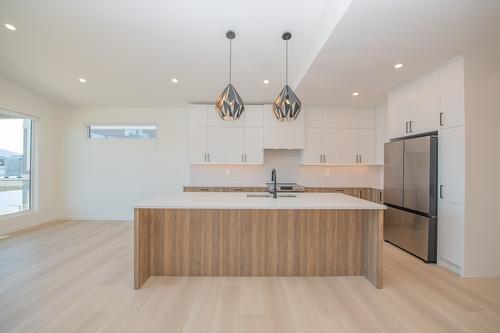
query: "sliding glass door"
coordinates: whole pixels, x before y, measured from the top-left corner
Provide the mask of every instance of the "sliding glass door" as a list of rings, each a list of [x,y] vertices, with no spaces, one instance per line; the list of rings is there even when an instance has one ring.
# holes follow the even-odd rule
[[[32,208],[32,161],[33,139],[33,120],[14,113],[0,110],[0,215],[12,214],[29,210]]]

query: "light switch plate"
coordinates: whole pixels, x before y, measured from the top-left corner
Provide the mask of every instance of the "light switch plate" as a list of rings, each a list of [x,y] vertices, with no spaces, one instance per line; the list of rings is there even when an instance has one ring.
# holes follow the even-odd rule
[[[231,174],[231,170],[230,169],[226,169],[225,171],[225,175],[228,176]]]

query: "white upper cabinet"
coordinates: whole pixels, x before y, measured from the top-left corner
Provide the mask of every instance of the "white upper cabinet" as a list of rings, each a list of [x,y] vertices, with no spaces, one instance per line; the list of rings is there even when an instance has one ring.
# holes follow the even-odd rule
[[[375,121],[375,112],[372,110],[325,110],[308,108],[306,111],[306,133],[305,148],[302,153],[302,164],[306,165],[327,164],[333,165],[338,164],[375,164],[375,144],[376,140]]]
[[[226,145],[226,163],[244,163],[245,135],[245,127],[227,127],[226,130],[226,136],[227,140],[224,141]]]
[[[439,88],[440,90],[439,71],[435,71],[416,81],[412,84],[412,91],[411,95],[412,101],[412,105],[410,109],[409,130],[412,135],[435,131],[437,130],[438,120],[441,105]]]
[[[395,138],[436,131],[438,127],[438,120],[441,107],[439,71],[435,71],[389,93],[388,98],[388,122],[390,138]]]
[[[323,147],[323,130],[320,128],[306,128],[305,133],[305,144],[306,148],[302,151],[302,163],[311,165],[324,163],[323,160],[323,154],[325,154]]]
[[[300,112],[296,120],[292,121],[278,121],[272,111],[272,105],[264,105],[264,149],[304,149],[305,141],[305,121],[304,110]]]
[[[263,164],[263,110],[262,106],[247,106],[241,118],[235,121],[224,121],[220,119],[213,106],[193,105],[190,111],[190,142],[189,155],[191,164]]]
[[[319,128],[323,127],[323,110],[321,109],[312,108],[308,108],[305,110],[306,128]]]
[[[263,139],[263,127],[245,127],[244,148],[244,153],[243,162],[247,164],[263,164],[264,160]]]
[[[222,163],[226,163],[226,128],[222,127],[208,126],[207,129],[207,145],[208,163],[215,163],[219,164]]]
[[[190,134],[189,155],[191,164],[200,164],[207,163],[207,129],[206,125],[204,126],[190,126]]]
[[[441,103],[441,108],[439,118],[439,124],[440,128],[447,128],[462,125],[464,117],[464,70],[463,57],[445,66],[440,71],[440,81]]]
[[[207,126],[207,109],[208,107],[204,105],[192,105],[190,108],[189,116],[190,120],[190,126]]]
[[[247,127],[263,127],[263,106],[261,105],[253,105],[249,106],[245,106],[245,110],[243,114],[244,120],[244,126]]]

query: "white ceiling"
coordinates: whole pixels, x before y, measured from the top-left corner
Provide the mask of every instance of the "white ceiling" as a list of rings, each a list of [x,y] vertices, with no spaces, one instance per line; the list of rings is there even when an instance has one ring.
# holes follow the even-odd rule
[[[298,87],[297,93],[304,103],[320,106],[372,106],[385,102],[387,91],[401,83],[418,76],[462,54],[479,54],[500,57],[500,0],[354,0],[334,30]],[[404,63],[404,68],[397,70],[393,67],[398,63]],[[351,96],[354,91],[360,92],[357,97]]]
[[[226,30],[235,29],[237,37],[233,44],[233,83],[246,103],[271,102],[280,91],[284,81],[284,43],[280,36],[286,29],[294,33],[290,45],[290,82],[304,103],[329,106],[369,106],[381,103],[389,89],[434,67],[460,54],[480,52],[500,56],[500,0],[352,0],[277,0],[43,0],[0,0],[0,76],[15,82],[63,106],[109,106],[144,107],[181,105],[187,102],[212,103],[228,82],[228,43],[225,37]],[[18,27],[14,33],[2,26],[8,22]],[[397,72],[393,66],[398,61],[406,65]],[[87,79],[86,85],[78,82],[79,76]],[[180,82],[175,85],[170,81],[173,76]],[[361,92],[355,99],[352,95],[354,90]],[[265,79],[272,81],[268,86],[261,83]]]
[[[284,67],[285,45],[280,35],[288,29],[294,35],[290,43],[290,82],[298,82],[314,59],[336,23],[351,1],[347,0],[167,0],[17,0],[0,2],[0,75],[34,91],[61,105],[88,106],[162,106],[183,104],[187,102],[213,102],[228,83],[229,43],[225,36],[226,30],[233,29],[237,36],[233,43],[233,83],[246,103],[271,101],[278,95],[284,80]],[[2,26],[7,22],[16,26],[17,30],[13,33]],[[79,76],[87,79],[87,84],[78,83]],[[178,78],[180,82],[174,86],[171,82],[172,77]],[[268,85],[263,84],[264,78],[272,82]]]

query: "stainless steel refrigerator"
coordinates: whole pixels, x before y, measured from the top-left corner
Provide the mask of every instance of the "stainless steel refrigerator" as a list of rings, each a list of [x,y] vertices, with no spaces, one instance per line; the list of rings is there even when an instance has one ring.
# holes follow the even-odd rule
[[[385,144],[384,157],[384,203],[389,208],[385,211],[384,220],[384,239],[422,259],[426,262],[436,262],[437,242],[437,159],[438,139],[436,135],[429,135],[419,137],[397,140]]]

